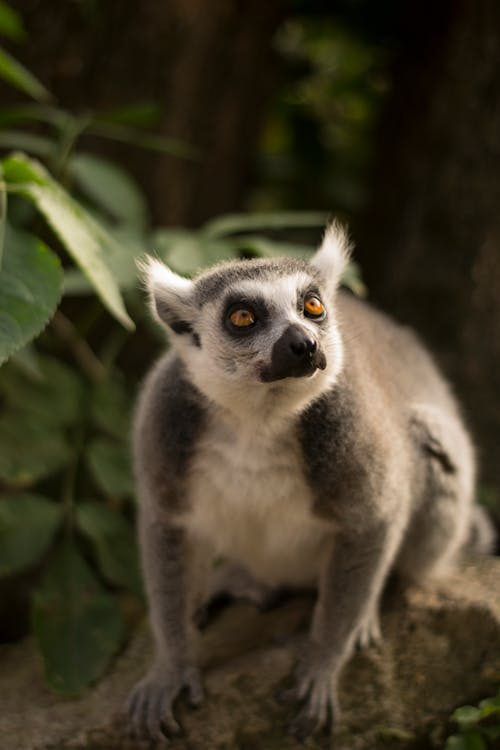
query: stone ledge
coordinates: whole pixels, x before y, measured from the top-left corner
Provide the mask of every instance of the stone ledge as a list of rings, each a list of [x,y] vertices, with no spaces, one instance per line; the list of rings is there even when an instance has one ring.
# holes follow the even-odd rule
[[[343,673],[340,696],[344,717],[334,740],[324,737],[307,741],[305,748],[329,748],[334,744],[336,750],[376,750],[387,747],[388,737],[393,748],[412,748],[433,729],[435,736],[451,711],[457,706],[494,693],[500,680],[500,558],[488,558],[465,563],[458,573],[426,590],[412,589],[403,596],[390,596],[382,618],[383,643],[353,657]],[[187,736],[168,745],[174,750],[247,750],[264,749],[297,750],[298,744],[284,733],[289,710],[275,704],[274,692],[292,670],[296,647],[306,631],[312,601],[298,597],[265,614],[245,604],[232,604],[201,636],[201,650],[207,698],[204,705],[194,713],[180,706],[179,714]],[[0,648],[0,750],[133,750],[140,747],[125,736],[119,711],[130,689],[143,674],[151,654],[151,640],[145,626],[138,631],[109,674],[92,690],[77,700],[62,699],[50,692],[44,683],[40,661],[32,641]]]

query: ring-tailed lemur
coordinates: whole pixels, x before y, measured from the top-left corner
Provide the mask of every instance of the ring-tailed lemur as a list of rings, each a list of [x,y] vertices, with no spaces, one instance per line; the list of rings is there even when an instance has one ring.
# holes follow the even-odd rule
[[[337,287],[349,256],[346,234],[334,223],[310,262],[294,259],[248,260],[223,263],[191,280],[182,278],[154,259],[146,264],[145,273],[154,316],[169,330],[172,348],[151,371],[140,396],[134,431],[135,472],[140,502],[139,521],[143,567],[156,646],[156,662],[131,694],[127,708],[136,733],[154,738],[175,734],[179,728],[173,713],[173,702],[185,687],[193,704],[202,700],[202,688],[194,654],[193,613],[214,588],[210,580],[213,560],[221,558],[240,571],[239,581],[255,600],[277,585],[317,585],[318,595],[309,636],[296,673],[296,687],[291,696],[301,705],[290,727],[299,739],[333,722],[337,712],[336,683],[355,642],[366,644],[379,637],[378,609],[383,586],[392,568],[413,580],[434,576],[453,563],[476,527],[484,529],[478,547],[488,547],[489,525],[474,523],[475,456],[452,394],[426,351],[412,333]]]

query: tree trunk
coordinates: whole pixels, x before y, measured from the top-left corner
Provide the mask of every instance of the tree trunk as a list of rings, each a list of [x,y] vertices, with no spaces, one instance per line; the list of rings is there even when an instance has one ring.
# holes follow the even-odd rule
[[[66,0],[53,0],[50,4],[19,0],[15,6],[23,16],[31,41],[13,50],[58,98],[62,106],[75,110],[105,110],[145,102],[155,102],[160,108],[160,133],[183,140],[199,153],[199,159],[192,161],[126,147],[99,145],[105,152],[114,156],[132,170],[146,189],[156,223],[196,225],[216,214],[239,208],[248,179],[267,102],[275,81],[272,38],[283,15],[284,0],[255,0],[248,4],[234,0],[146,0],[138,3],[131,0],[107,0],[101,3],[71,3]]]
[[[497,457],[500,422],[500,5],[495,0],[461,1],[455,3],[414,5],[413,40],[397,62],[393,94],[382,122],[380,156],[373,184],[371,204],[359,228],[360,259],[373,297],[404,320],[415,324],[432,344],[464,397],[466,409],[479,443],[485,481],[500,483],[500,464]]]

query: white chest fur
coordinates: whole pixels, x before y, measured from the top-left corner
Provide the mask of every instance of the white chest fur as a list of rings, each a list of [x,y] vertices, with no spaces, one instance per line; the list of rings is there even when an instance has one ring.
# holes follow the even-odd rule
[[[222,557],[240,562],[258,579],[270,585],[285,584],[307,584],[315,581],[332,531],[332,526],[314,517],[311,512],[311,494],[303,475],[298,442],[291,428],[269,434],[265,425],[246,425],[245,429],[233,430],[214,417],[198,449],[192,468],[188,489],[192,511],[187,519],[188,530],[202,543],[208,544],[214,557]]]

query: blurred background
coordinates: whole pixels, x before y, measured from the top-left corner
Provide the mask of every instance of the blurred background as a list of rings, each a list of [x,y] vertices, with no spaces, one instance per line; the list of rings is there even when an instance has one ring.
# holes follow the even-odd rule
[[[128,455],[128,421],[136,384],[165,343],[148,320],[133,258],[152,250],[186,275],[223,257],[310,253],[330,215],[349,224],[357,265],[350,268],[345,284],[418,330],[456,387],[477,445],[481,467],[479,498],[500,522],[500,5],[494,0],[456,1],[282,0],[142,0],[0,0],[0,143],[3,178],[0,188],[0,232],[4,237],[0,286],[0,383],[0,640],[16,640],[33,626],[44,658],[48,680],[55,689],[72,695],[99,677],[143,610],[133,537],[133,494]],[[89,639],[86,664],[70,666],[69,622],[90,623],[103,635],[99,648]]]

